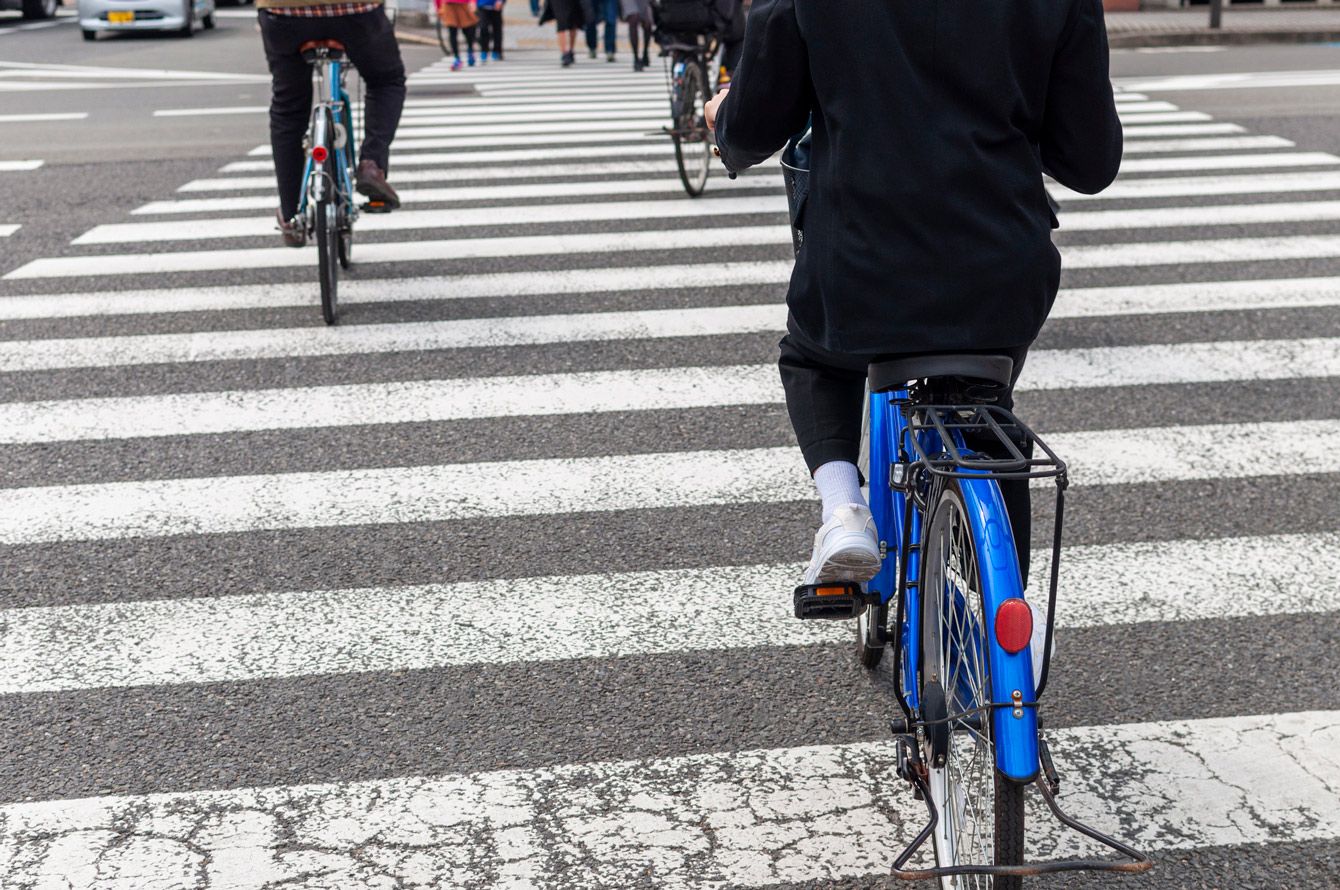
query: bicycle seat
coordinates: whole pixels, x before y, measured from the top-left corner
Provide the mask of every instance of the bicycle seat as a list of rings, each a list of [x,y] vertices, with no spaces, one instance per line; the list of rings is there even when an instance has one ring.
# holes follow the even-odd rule
[[[345,46],[339,40],[329,39],[319,39],[303,42],[299,48],[300,54],[306,61],[310,62],[317,58],[319,51],[325,50],[327,59],[341,59],[345,52]]]
[[[879,360],[871,363],[867,369],[871,392],[883,392],[905,388],[909,381],[941,377],[954,377],[986,381],[1004,386],[1010,385],[1013,373],[1013,361],[1009,356],[982,354],[934,354]]]

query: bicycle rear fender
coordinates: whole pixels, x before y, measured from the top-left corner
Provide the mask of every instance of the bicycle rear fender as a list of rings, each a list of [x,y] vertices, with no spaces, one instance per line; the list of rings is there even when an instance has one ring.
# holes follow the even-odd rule
[[[1023,597],[1020,570],[1012,531],[998,482],[988,478],[978,479],[960,478],[960,486],[977,550],[988,641],[993,702],[998,704],[1023,703],[1023,707],[1000,707],[993,709],[992,719],[998,769],[1007,777],[1018,782],[1032,782],[1039,770],[1038,732],[1034,681],[1030,646],[1015,654],[1007,653],[995,640],[995,617],[1000,604],[1011,597]]]

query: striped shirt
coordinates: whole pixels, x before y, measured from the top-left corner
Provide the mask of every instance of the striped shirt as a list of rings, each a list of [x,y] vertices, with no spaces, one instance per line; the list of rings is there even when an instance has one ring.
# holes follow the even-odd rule
[[[322,4],[293,7],[269,7],[265,10],[271,14],[295,17],[306,17],[317,18],[359,14],[373,11],[379,8],[382,4],[374,2],[348,2],[344,3]]]

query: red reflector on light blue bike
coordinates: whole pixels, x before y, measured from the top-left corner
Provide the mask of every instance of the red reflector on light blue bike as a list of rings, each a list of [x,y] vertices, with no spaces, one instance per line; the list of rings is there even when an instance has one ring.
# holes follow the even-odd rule
[[[995,632],[998,643],[1010,654],[1018,653],[1027,647],[1032,636],[1033,622],[1032,610],[1022,598],[1010,598],[1002,602],[998,608],[995,620]]]

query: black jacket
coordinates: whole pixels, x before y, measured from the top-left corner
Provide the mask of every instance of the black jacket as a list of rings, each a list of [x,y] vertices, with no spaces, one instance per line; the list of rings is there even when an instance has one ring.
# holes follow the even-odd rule
[[[1044,193],[1043,171],[1077,192],[1097,193],[1115,179],[1122,151],[1122,135],[1109,79],[1108,50],[1100,0],[755,0],[748,21],[743,59],[718,117],[717,138],[726,165],[738,171],[766,160],[813,117],[813,148],[803,241],[788,295],[791,334],[822,349],[847,354],[909,352],[1022,346],[1035,339],[1058,289],[1060,260],[1049,233],[1056,223]]]

